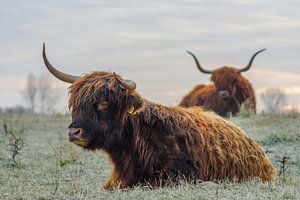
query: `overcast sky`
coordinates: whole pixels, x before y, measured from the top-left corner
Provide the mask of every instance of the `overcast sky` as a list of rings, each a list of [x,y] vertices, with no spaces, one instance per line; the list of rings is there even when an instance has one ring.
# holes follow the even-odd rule
[[[142,0],[131,1],[127,0],[81,0],[41,0],[37,1],[29,0],[0,0],[0,7],[0,103],[1,107],[12,106],[25,103],[20,94],[26,82],[27,74],[32,73],[38,76],[42,73],[48,73],[43,65],[41,55],[42,42],[46,42],[48,57],[53,64],[63,71],[77,75],[96,70],[113,71],[137,82],[137,89],[142,96],[152,101],[169,105],[176,105],[183,96],[199,83],[209,83],[209,76],[199,72],[187,50],[194,52],[203,66],[208,69],[212,69],[226,65],[237,67],[242,67],[248,63],[249,59],[255,51],[264,48],[268,50],[258,55],[250,71],[243,73],[252,83],[258,94],[266,88],[279,87],[284,89],[294,97],[290,102],[300,104],[300,11],[300,1],[296,0],[223,0],[154,0],[150,1]],[[54,84],[60,87],[63,96],[62,107],[67,107],[67,89],[68,85],[53,79]]]

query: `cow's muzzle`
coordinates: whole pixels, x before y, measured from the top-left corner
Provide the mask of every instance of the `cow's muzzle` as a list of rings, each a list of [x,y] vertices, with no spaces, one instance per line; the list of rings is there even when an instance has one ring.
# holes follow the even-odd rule
[[[226,100],[230,98],[230,94],[229,91],[225,90],[220,90],[217,92],[218,98],[219,96],[222,100]]]
[[[70,141],[78,140],[82,134],[83,132],[84,131],[80,128],[76,128],[72,127],[68,129],[70,130],[69,131],[68,133]]]

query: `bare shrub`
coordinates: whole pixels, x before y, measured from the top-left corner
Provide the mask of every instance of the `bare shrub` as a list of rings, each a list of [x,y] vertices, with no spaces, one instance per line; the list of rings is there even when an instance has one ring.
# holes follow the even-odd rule
[[[270,112],[275,112],[282,111],[283,108],[287,101],[286,94],[283,89],[277,88],[271,88],[269,89],[268,89],[260,95],[265,108],[265,111]]]
[[[280,165],[279,174],[280,177],[282,177],[282,181],[285,182],[288,180],[287,171],[287,170],[289,166],[288,161],[289,163],[290,157],[286,155],[283,156],[282,157],[280,156],[276,156],[277,160],[277,161]]]
[[[6,136],[9,140],[8,149],[10,153],[10,157],[13,163],[14,168],[15,167],[19,167],[21,166],[20,159],[21,152],[22,150],[25,145],[25,141],[24,136],[25,128],[19,117],[15,119],[11,116],[3,118],[3,129]]]

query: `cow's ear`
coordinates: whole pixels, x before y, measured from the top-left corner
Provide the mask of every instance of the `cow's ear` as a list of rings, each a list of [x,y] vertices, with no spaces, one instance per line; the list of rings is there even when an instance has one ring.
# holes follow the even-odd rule
[[[143,103],[142,99],[139,96],[135,95],[130,96],[132,95],[128,96],[127,103],[126,108],[127,106],[127,113],[131,114],[132,115],[136,114],[137,110],[141,107]]]

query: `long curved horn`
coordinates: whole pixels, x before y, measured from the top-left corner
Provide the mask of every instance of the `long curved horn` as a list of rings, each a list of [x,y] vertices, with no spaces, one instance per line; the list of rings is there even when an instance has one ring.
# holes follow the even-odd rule
[[[188,53],[193,57],[198,68],[202,73],[211,74],[214,72],[212,71],[206,70],[202,68],[202,67],[198,61],[196,57],[192,52],[188,51],[186,52]]]
[[[115,77],[121,86],[126,89],[131,90],[135,90],[136,88],[136,83],[134,81],[126,79],[122,79],[117,76],[116,73],[113,73]]]
[[[45,47],[45,43],[43,43],[43,57],[44,63],[49,71],[51,73],[57,78],[63,81],[68,83],[72,83],[79,79],[81,77],[79,76],[75,76],[67,74],[64,73],[56,69],[48,60],[46,54]]]
[[[239,72],[244,72],[249,70],[253,62],[253,61],[258,54],[266,50],[267,49],[262,49],[258,51],[251,57],[251,58],[247,66],[241,69],[236,70]]]

